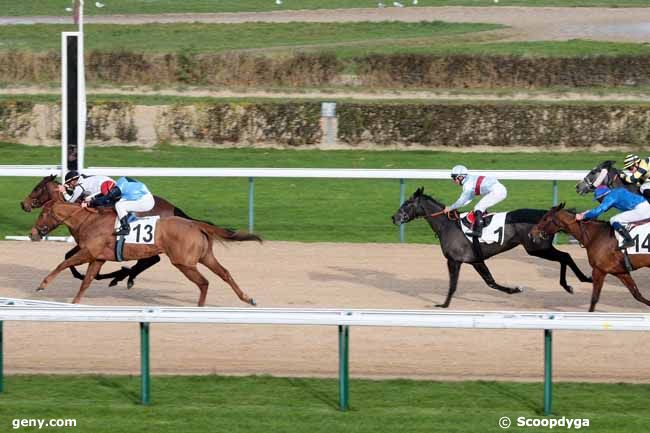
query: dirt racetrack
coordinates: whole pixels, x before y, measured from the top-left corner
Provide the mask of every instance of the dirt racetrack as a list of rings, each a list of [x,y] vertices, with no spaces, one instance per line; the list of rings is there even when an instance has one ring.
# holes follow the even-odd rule
[[[262,307],[327,307],[428,309],[445,298],[447,284],[446,267],[438,247],[426,245],[268,242],[264,244],[215,245],[215,254]],[[351,374],[355,377],[409,377],[413,378],[541,380],[543,364],[543,339],[541,331],[351,328]],[[333,327],[152,324],[152,371],[161,374],[259,374],[313,376],[335,376],[337,372],[337,330]],[[137,324],[55,323],[25,323],[5,322],[5,365],[8,373],[107,373],[130,374],[139,372],[139,336]],[[453,310],[535,310],[586,311],[589,302],[590,284],[579,283],[570,275],[576,293],[570,296],[558,286],[559,265],[528,257],[519,248],[487,261],[496,280],[505,284],[525,286],[525,293],[511,296],[489,289],[471,267],[462,268],[458,293],[452,304]],[[554,333],[555,376],[556,380],[650,382],[650,335],[631,332],[561,332]],[[71,244],[53,243],[2,242],[0,250],[0,296],[70,302],[80,284],[67,273],[61,274],[45,292],[35,293],[39,281],[57,264]],[[142,305],[193,306],[198,299],[198,290],[163,257],[162,263],[140,277],[131,291],[122,286],[108,288],[106,282],[95,282],[88,291],[84,303],[96,305]],[[602,312],[650,312],[646,307],[636,302],[620,284],[608,276],[598,310]],[[208,306],[243,306],[215,275],[209,275]],[[583,270],[589,270],[583,250],[576,246],[565,246]],[[646,296],[650,274],[642,269],[634,275]]]

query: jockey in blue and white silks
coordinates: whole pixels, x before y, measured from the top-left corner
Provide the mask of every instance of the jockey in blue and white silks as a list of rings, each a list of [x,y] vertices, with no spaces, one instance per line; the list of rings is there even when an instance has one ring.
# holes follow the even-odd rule
[[[459,165],[452,168],[451,177],[454,183],[462,186],[462,192],[457,201],[444,209],[445,214],[468,204],[477,196],[482,196],[484,197],[475,204],[474,211],[475,222],[473,225],[473,236],[481,237],[484,222],[483,216],[487,209],[504,200],[507,196],[507,189],[496,178],[488,176],[470,175],[466,167]]]
[[[634,246],[634,242],[624,224],[628,224],[634,222],[646,219],[650,219],[650,203],[642,196],[631,192],[622,187],[611,189],[601,184],[594,192],[594,201],[599,201],[601,205],[590,210],[580,213],[576,215],[576,221],[593,219],[604,213],[613,207],[623,212],[611,217],[609,223],[621,236],[623,239],[622,249]]]
[[[111,181],[104,182],[101,186],[101,191],[102,195],[91,202],[91,206],[103,206],[113,204],[117,213],[121,226],[114,234],[118,236],[130,234],[129,217],[129,212],[145,212],[151,210],[155,204],[154,198],[146,186],[142,183],[129,177],[122,177],[115,182]]]

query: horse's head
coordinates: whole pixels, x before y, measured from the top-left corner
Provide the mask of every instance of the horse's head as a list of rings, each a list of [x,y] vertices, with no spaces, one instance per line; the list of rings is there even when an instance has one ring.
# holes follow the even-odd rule
[[[548,239],[560,231],[564,231],[568,225],[575,221],[575,216],[568,211],[564,209],[566,203],[561,203],[557,206],[551,208],[531,230],[529,236],[535,241]]]
[[[576,184],[576,192],[581,195],[594,191],[598,185],[602,185],[611,186],[611,182],[619,172],[614,166],[615,162],[616,161],[608,160],[603,162],[591,170],[583,179],[583,180]]]
[[[21,201],[21,208],[26,212],[30,212],[34,208],[40,208],[47,202],[57,196],[59,183],[55,181],[56,175],[51,175],[45,177],[35,186],[30,194]]]
[[[430,202],[441,209],[445,206],[438,203],[429,196],[424,194],[424,188],[420,187],[415,191],[411,197],[404,202],[392,217],[393,224],[398,225],[407,223],[417,218],[425,216],[427,214],[427,210],[425,203]],[[438,208],[433,211],[439,210]]]
[[[59,226],[63,222],[55,213],[53,208],[55,203],[54,199],[43,204],[41,212],[38,217],[31,230],[30,237],[31,241],[39,241],[48,234]]]

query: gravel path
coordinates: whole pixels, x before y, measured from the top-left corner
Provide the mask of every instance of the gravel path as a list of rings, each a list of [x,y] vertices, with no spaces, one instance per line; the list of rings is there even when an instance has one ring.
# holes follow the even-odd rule
[[[186,22],[225,23],[260,22],[288,22],[295,21],[314,22],[399,21],[412,22],[437,20],[455,22],[475,22],[503,24],[512,28],[503,34],[505,40],[566,40],[578,38],[600,40],[639,42],[650,42],[650,8],[570,8],[548,7],[533,8],[521,7],[407,7],[403,8],[349,9],[282,11],[251,13],[184,14],[90,16],[85,19],[87,23],[139,24],[156,22],[163,23]],[[20,23],[24,24],[43,23],[55,24],[70,23],[70,17],[0,17],[0,25]]]

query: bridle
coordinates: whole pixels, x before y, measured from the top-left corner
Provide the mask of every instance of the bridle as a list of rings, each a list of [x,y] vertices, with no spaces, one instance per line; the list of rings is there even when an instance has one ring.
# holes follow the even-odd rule
[[[65,218],[61,219],[56,216],[51,207],[46,210],[46,211],[50,217],[54,220],[57,226],[64,224],[68,220],[78,213],[86,209],[91,213],[95,213],[98,211],[82,207],[80,207]],[[43,226],[36,226],[37,230],[41,236],[45,236],[50,231],[48,225],[46,224]],[[45,207],[49,203],[55,199],[52,199],[48,201],[43,205]]]
[[[548,234],[547,230],[552,222],[559,230],[562,226],[562,222],[558,219],[557,220],[556,211],[550,214],[551,220],[546,222],[540,229],[540,237],[545,240],[548,239]],[[569,226],[577,223],[584,240],[589,242],[589,237],[587,232],[585,231],[584,224],[580,221],[574,219],[564,225]],[[584,246],[585,242],[580,243]]]

